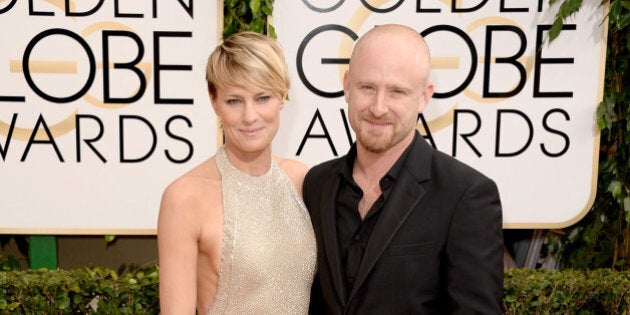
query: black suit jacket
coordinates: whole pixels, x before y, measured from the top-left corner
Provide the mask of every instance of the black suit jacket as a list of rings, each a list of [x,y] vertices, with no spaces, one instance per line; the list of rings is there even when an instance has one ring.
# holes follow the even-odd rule
[[[312,168],[305,178],[303,189],[305,203],[310,213],[318,248],[318,272],[313,287],[311,301],[311,313],[320,314],[498,314],[502,313],[503,271],[502,253],[503,248],[501,204],[497,188],[492,180],[453,158],[434,149],[421,136],[415,135],[415,143],[367,244],[352,290],[345,292],[335,225],[335,202],[340,180],[340,171],[346,161],[346,156],[323,163]]]

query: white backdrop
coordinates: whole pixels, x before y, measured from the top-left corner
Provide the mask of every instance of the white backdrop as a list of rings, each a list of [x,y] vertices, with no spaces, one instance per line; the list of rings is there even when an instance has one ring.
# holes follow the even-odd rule
[[[591,207],[595,197],[599,133],[594,123],[596,107],[601,99],[606,46],[602,7],[587,2],[577,15],[567,21],[567,27],[551,45],[547,44],[547,31],[552,23],[557,7],[549,8],[548,1],[474,1],[418,0],[414,1],[276,0],[273,23],[287,56],[292,77],[292,88],[283,114],[280,132],[273,145],[276,154],[294,157],[310,165],[345,154],[354,138],[346,119],[347,107],[341,94],[342,79],[355,38],[376,25],[387,23],[405,24],[424,34],[432,52],[432,76],[437,94],[423,113],[429,132],[419,123],[419,129],[435,147],[482,171],[498,183],[504,208],[504,227],[509,228],[540,228],[563,227],[577,222]]]
[[[169,182],[213,154],[217,146],[217,126],[206,92],[204,77],[206,57],[219,38],[222,10],[215,1],[158,1],[154,8],[151,1],[67,1],[29,1],[0,1],[0,233],[53,234],[155,234],[160,194]],[[293,84],[274,146],[274,154],[292,157],[311,165],[345,154],[354,138],[346,119],[347,107],[341,95],[341,80],[355,38],[376,25],[395,22],[409,25],[425,35],[433,54],[433,78],[438,92],[423,114],[428,130],[419,123],[419,129],[435,147],[477,168],[497,181],[504,206],[504,226],[508,228],[538,228],[561,227],[577,222],[591,206],[595,196],[599,134],[594,124],[595,110],[601,96],[605,59],[603,8],[587,3],[553,44],[543,44],[537,54],[537,42],[545,42],[556,8],[548,8],[547,1],[427,0],[403,1],[275,0],[273,23],[287,56]]]
[[[205,75],[206,58],[216,44],[222,27],[222,10],[215,1],[14,1],[0,1],[0,142],[0,233],[93,234],[155,234],[160,195],[168,183],[215,152],[217,142],[215,118],[206,92]]]

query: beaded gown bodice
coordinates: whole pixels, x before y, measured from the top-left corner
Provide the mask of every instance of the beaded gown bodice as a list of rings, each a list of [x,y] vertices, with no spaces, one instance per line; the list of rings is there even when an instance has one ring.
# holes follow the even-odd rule
[[[310,219],[302,200],[291,181],[273,159],[269,171],[261,176],[251,176],[240,171],[228,160],[224,148],[220,148],[216,155],[216,162],[221,175],[224,219],[220,274],[216,296],[208,314],[307,314],[311,287],[315,271],[316,259],[316,245]]]

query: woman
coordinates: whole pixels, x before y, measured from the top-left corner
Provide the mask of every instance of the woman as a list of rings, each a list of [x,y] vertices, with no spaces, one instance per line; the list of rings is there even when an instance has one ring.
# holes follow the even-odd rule
[[[306,314],[315,267],[316,248],[310,219],[301,199],[302,183],[307,167],[299,162],[271,155],[271,143],[279,127],[279,116],[289,89],[287,68],[281,48],[274,39],[255,33],[246,32],[232,35],[216,48],[209,58],[207,69],[208,88],[213,108],[222,125],[224,133],[224,144],[214,156],[174,181],[165,190],[162,198],[158,224],[158,237],[160,272],[160,304],[162,314],[250,314]]]

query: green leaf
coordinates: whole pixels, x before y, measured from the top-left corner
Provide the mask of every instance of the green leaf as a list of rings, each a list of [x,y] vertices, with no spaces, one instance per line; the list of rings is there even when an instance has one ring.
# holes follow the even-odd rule
[[[275,29],[273,25],[269,24],[267,28],[269,36],[275,39],[277,39],[277,35]],[[288,95],[287,96],[288,98]]]
[[[617,23],[620,19],[621,14],[622,10],[621,1],[611,1],[608,14],[609,18],[613,23],[618,25],[618,23]]]
[[[551,42],[559,36],[561,29],[562,31],[563,22],[562,18],[558,17],[557,16],[553,23],[551,28],[549,31],[549,42]]]
[[[250,0],[249,5],[250,8],[252,12],[258,12],[260,10],[261,2],[260,0]]]
[[[236,6],[241,0],[224,0],[225,3],[224,3],[227,8],[232,8]]]
[[[572,242],[576,240],[582,229],[579,227],[572,229],[568,236],[568,240]]]
[[[259,33],[263,33],[263,31],[265,27],[265,20],[261,18],[257,18],[259,19],[255,19],[248,25],[250,26],[250,30]]]
[[[72,292],[77,293],[81,293],[82,291],[79,285],[75,283],[68,289]]]
[[[578,12],[582,4],[582,0],[565,0],[562,4],[560,8],[559,15],[564,19],[565,19],[569,17]]]
[[[223,32],[223,38],[226,38],[235,33],[236,33],[238,29],[237,26],[236,22],[232,22],[234,23],[225,26]]]
[[[17,309],[20,305],[20,303],[18,302],[13,302],[8,305],[6,309],[13,311],[13,310]]]
[[[112,280],[117,281],[118,279],[118,273],[117,275],[116,271],[112,270],[110,270],[109,275],[114,279]]]
[[[105,235],[104,240],[107,246],[108,245],[109,245],[116,240],[116,236],[114,235]]]
[[[261,10],[264,14],[268,16],[272,15],[272,8],[267,6],[263,6],[261,9]]]
[[[601,130],[605,128],[606,126],[606,122],[603,116],[599,115],[598,114],[596,121],[598,128],[599,129]]]
[[[235,11],[239,17],[244,18],[248,13],[248,6],[241,2],[241,3],[238,4]]]
[[[618,20],[617,27],[619,30],[626,29],[629,25],[630,27],[630,13],[627,13],[624,15]],[[626,42],[630,45],[630,41]],[[628,47],[630,47],[629,45]]]
[[[615,181],[611,181],[607,189],[607,191],[611,193],[613,197],[615,197],[616,198],[620,196],[622,190],[622,186],[621,182],[614,180]]]
[[[614,108],[615,104],[614,100],[610,97],[606,97],[597,107],[597,124],[600,130],[609,129],[612,127],[612,115],[614,115]]]
[[[228,14],[224,15],[224,26],[227,25],[233,24],[232,23],[234,19],[234,15],[232,14]]]

